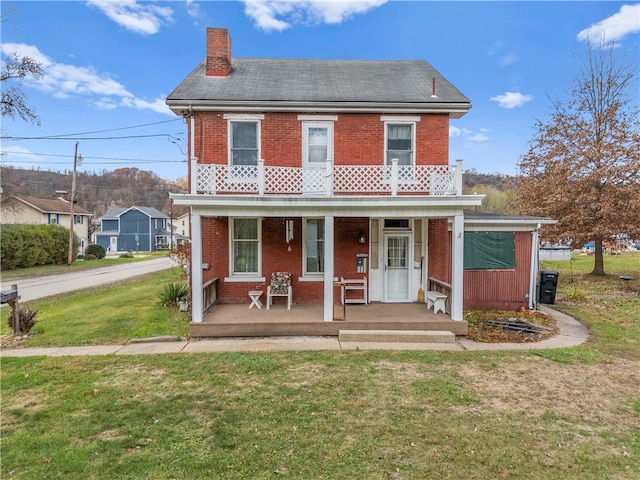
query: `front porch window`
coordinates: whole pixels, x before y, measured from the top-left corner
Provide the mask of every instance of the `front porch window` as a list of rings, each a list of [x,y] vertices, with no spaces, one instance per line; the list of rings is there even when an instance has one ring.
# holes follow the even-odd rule
[[[305,219],[305,226],[304,230],[305,240],[305,254],[304,275],[322,274],[324,271],[324,219]]]
[[[232,226],[231,230],[232,234],[232,275],[242,276],[248,274],[254,275],[259,274],[259,256],[260,248],[259,223],[257,218],[231,218]]]

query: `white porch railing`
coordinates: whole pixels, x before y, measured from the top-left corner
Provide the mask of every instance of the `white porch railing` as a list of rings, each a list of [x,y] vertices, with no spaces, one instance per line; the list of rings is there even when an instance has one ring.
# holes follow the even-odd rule
[[[322,168],[304,168],[298,167],[264,166],[264,160],[259,160],[255,166],[204,164],[198,163],[197,158],[191,158],[191,192],[213,195],[221,194],[274,195],[295,195],[312,194],[329,196],[354,194],[379,195],[419,194],[426,195],[462,195],[462,161],[458,160],[456,166],[442,165],[423,165],[409,166],[399,165],[395,158],[390,165],[377,165],[355,166],[333,165],[329,159]]]

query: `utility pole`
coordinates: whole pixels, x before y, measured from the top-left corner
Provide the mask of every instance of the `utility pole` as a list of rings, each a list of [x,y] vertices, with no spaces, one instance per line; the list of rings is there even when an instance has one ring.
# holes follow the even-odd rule
[[[72,184],[70,204],[70,223],[69,234],[68,257],[68,265],[71,265],[73,261],[74,217],[74,204],[75,200],[76,178],[77,163],[82,161],[82,155],[78,160],[78,142],[76,142],[74,156],[74,163],[72,179]]]

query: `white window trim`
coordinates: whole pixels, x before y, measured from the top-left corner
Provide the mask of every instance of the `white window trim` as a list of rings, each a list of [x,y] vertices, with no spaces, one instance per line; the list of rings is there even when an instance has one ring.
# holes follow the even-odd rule
[[[310,121],[329,122],[333,122],[338,121],[338,115],[301,115],[296,118],[300,121]]]
[[[232,160],[232,133],[231,124],[234,122],[252,122],[257,124],[257,160],[261,159],[261,122],[264,118],[264,114],[224,114],[223,118],[227,120],[227,133],[228,155],[228,165],[233,165]]]
[[[321,281],[324,276],[324,271],[320,272],[307,272],[307,230],[306,226],[308,220],[324,220],[324,217],[302,217],[302,241],[303,245],[302,260],[302,270],[303,274],[301,278],[304,281]],[[324,243],[327,239],[323,238],[322,243],[324,249]]]
[[[400,117],[382,116],[381,119],[384,119],[384,136],[383,165],[387,165],[388,127],[390,125],[411,125],[412,129],[412,145],[411,149],[412,153],[411,165],[416,166],[417,151],[416,153],[416,124],[420,117]]]
[[[308,165],[306,161],[308,158],[308,141],[309,137],[308,132],[308,128],[321,127],[327,127],[327,159],[333,161],[334,151],[334,126],[333,122],[327,121],[304,121],[302,124],[302,166]],[[318,165],[319,168],[322,165]]]
[[[262,217],[229,217],[229,247],[228,251],[229,265],[229,277],[225,277],[225,281],[234,281],[241,282],[245,281],[250,282],[255,281],[261,278],[263,282],[265,280],[262,276]],[[234,224],[235,218],[247,218],[256,219],[257,223],[258,251],[258,272],[234,272],[234,257],[235,253],[234,246],[234,238],[233,234],[234,230]]]

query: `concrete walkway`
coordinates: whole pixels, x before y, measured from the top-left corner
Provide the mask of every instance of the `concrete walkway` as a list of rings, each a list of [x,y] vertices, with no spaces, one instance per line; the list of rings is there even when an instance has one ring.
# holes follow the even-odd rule
[[[197,340],[189,341],[159,338],[134,341],[126,345],[117,345],[62,347],[1,349],[0,357],[61,356],[114,355],[139,355],[143,354],[245,352],[301,351],[338,350],[439,350],[446,351],[483,350],[524,350],[562,348],[581,345],[589,339],[590,335],[586,327],[576,320],[559,312],[543,306],[541,311],[556,318],[559,333],[549,339],[533,343],[485,343],[475,342],[464,338],[456,339],[455,343],[440,343],[340,342],[338,337],[282,337]]]

